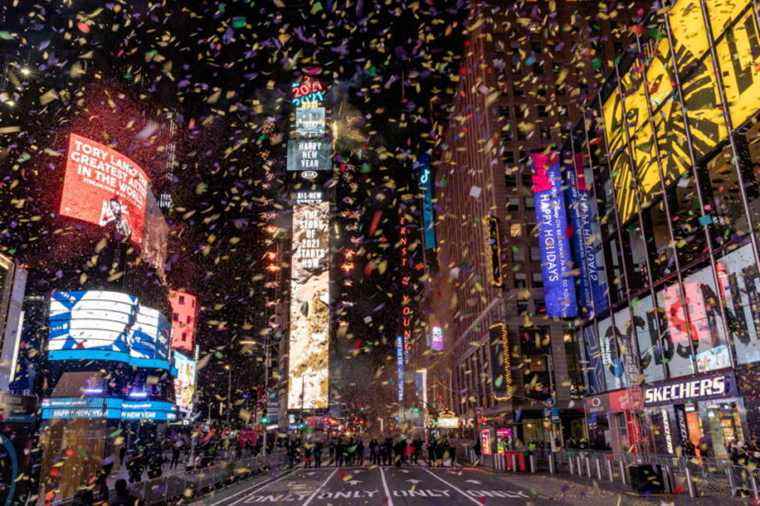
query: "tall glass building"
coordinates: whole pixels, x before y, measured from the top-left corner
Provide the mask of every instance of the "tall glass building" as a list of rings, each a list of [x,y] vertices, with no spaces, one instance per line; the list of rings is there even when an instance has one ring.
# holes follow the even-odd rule
[[[589,297],[575,337],[581,348],[586,393],[584,404],[591,447],[672,454],[689,441],[705,456],[726,457],[726,444],[760,436],[760,263],[758,236],[760,208],[760,4],[752,0],[676,0],[642,24],[632,27],[632,45],[616,59],[615,71],[585,111],[562,150],[563,164],[585,180],[594,225],[585,241],[579,283],[593,284],[594,275],[608,280],[602,297]],[[580,204],[568,196],[570,208]]]

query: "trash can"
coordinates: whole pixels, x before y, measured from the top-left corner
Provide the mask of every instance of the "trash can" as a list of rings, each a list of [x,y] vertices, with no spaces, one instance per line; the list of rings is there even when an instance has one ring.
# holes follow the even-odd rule
[[[650,464],[629,465],[628,470],[630,478],[630,483],[633,490],[639,493],[664,493],[665,489],[661,466],[654,466]]]

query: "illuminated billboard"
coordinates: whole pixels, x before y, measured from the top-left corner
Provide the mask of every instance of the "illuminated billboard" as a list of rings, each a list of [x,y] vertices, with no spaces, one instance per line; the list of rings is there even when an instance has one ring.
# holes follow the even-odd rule
[[[507,327],[502,321],[489,326],[489,344],[491,364],[492,380],[492,389],[494,397],[498,400],[507,400],[512,398],[512,390],[513,384],[511,370],[511,358]]]
[[[91,291],[55,291],[51,294],[49,310],[49,325],[48,358],[52,360],[110,360],[128,363],[137,367],[149,367],[169,369],[168,355],[170,324],[159,311],[141,305],[137,297],[119,292],[89,290]]]
[[[329,265],[329,224],[330,202],[322,201],[319,192],[302,192],[293,207],[293,219],[290,320],[288,409],[326,409],[328,405],[329,375],[329,326],[330,322]]]
[[[172,421],[177,419],[174,405],[165,401],[148,400],[142,401],[130,401],[114,398],[61,397],[63,398],[50,398],[42,400],[42,420],[67,419],[96,419]]]
[[[196,321],[198,314],[197,298],[189,292],[175,290],[171,290],[169,294],[169,299],[172,310],[171,347],[176,350],[182,350],[191,355],[195,346]]]
[[[300,139],[296,140],[289,140],[287,148],[287,171],[328,171],[332,170],[331,149],[331,145],[329,141],[316,139]]]
[[[186,413],[192,412],[194,395],[196,386],[195,382],[196,378],[196,361],[180,353],[175,351],[174,356],[174,365],[177,370],[177,375],[174,380],[175,392],[175,402],[179,410]]]
[[[325,107],[309,108],[303,108],[299,107],[296,111],[296,132],[301,137],[318,137],[325,134],[326,119]]]
[[[296,82],[292,83],[292,96],[291,103],[298,108],[315,108],[319,107],[324,103],[325,97],[325,88],[321,81],[307,75],[301,82]]]
[[[114,226],[119,233],[138,244],[142,244],[149,182],[144,171],[136,163],[109,147],[75,134],[70,134],[60,212],[61,215],[102,226]]]
[[[656,147],[662,155],[660,162],[666,186],[672,184],[691,167],[686,131],[680,101],[674,91],[675,75],[669,37],[661,37],[656,43],[647,64],[623,75],[618,86],[606,100],[603,106],[604,124],[618,209],[622,222],[627,221],[659,191],[659,175]],[[729,136],[723,117],[717,78],[714,71],[700,0],[678,0],[667,13],[674,44],[672,52],[680,81],[697,164]],[[760,33],[751,0],[706,0],[704,4],[716,44],[723,85],[726,91],[728,108],[734,127],[738,127],[760,109],[760,73],[756,70],[760,62]],[[645,91],[649,92],[652,111],[651,122]]]

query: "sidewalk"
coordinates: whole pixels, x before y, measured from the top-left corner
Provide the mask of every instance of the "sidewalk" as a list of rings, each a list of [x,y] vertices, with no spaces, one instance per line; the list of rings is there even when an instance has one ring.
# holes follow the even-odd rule
[[[644,495],[634,492],[631,488],[615,482],[591,480],[571,475],[552,475],[544,473],[510,473],[498,472],[486,467],[475,467],[465,466],[465,468],[500,476],[505,480],[527,488],[537,497],[568,504],[575,504],[585,506],[605,506],[609,505],[622,506],[645,505],[654,504],[663,505],[714,505],[719,503],[723,505],[743,505],[752,504],[751,498],[703,497],[692,499],[686,494],[654,494]]]

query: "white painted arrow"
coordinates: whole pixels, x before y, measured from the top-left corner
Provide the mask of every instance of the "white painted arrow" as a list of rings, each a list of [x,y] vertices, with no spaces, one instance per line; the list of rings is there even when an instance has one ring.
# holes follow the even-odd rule
[[[466,480],[467,483],[470,483],[476,485],[480,485],[481,483],[481,482],[477,480],[472,480]]]

